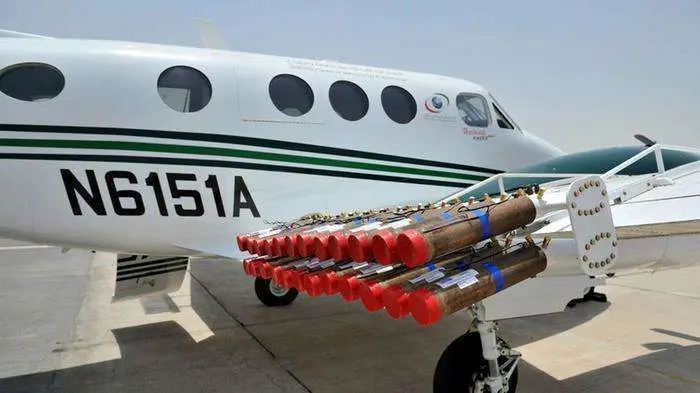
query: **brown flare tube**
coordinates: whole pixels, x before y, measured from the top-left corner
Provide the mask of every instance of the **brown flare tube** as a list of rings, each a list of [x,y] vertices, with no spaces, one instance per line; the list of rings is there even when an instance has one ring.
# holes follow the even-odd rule
[[[359,299],[361,294],[360,292],[362,283],[367,280],[380,280],[392,277],[405,271],[406,267],[404,265],[398,264],[387,266],[376,264],[372,264],[374,270],[370,271],[365,270],[365,268],[359,269],[354,273],[350,273],[342,276],[339,282],[338,287],[344,300],[349,301],[353,301]],[[363,274],[362,270],[366,271]]]
[[[318,257],[322,260],[326,260],[332,257],[337,261],[345,260],[348,257],[335,257],[329,249],[331,237],[336,236],[339,234],[351,233],[355,230],[369,224],[373,221],[380,221],[395,213],[382,211],[376,213],[366,214],[362,217],[358,217],[349,222],[345,223],[342,227],[330,231],[326,230],[319,232],[312,233],[306,238],[299,238],[298,235],[296,241],[301,242],[308,255],[312,254]]]
[[[547,259],[541,248],[537,246],[530,246],[505,255],[498,254],[471,267],[477,273],[475,275],[465,272],[444,279],[413,292],[410,296],[409,307],[414,318],[420,325],[427,325],[435,323],[443,317],[470,306],[475,303],[527,279],[535,276],[546,269]]]
[[[444,277],[450,275],[466,270],[471,265],[483,259],[504,251],[502,247],[496,243],[488,243],[487,245],[463,257],[454,259],[450,258],[444,263],[436,264],[436,268],[429,272],[429,268],[430,264],[419,268],[410,269],[410,271],[418,270],[423,271],[422,275],[410,278],[409,279],[386,287],[382,292],[382,303],[384,304],[387,314],[393,318],[398,319],[405,317],[410,313],[409,306],[409,297],[412,292]]]
[[[456,206],[431,211],[432,214],[427,214],[419,218],[414,215],[410,224],[396,228],[391,228],[376,231],[369,236],[370,252],[372,256],[381,264],[391,264],[399,261],[400,257],[398,252],[397,235],[411,229],[419,229],[440,227],[449,223],[460,221],[468,217],[464,211],[466,209],[474,209],[491,205],[494,203],[490,200],[480,202],[470,205],[461,204]]]
[[[430,208],[413,212],[405,212],[401,213],[391,212],[378,220],[382,222],[379,227],[383,229],[374,228],[358,231],[349,230],[344,232],[337,232],[332,234],[328,240],[328,246],[331,256],[335,259],[343,259],[350,258],[357,262],[364,262],[372,259],[371,248],[371,240],[373,235],[384,230],[393,232],[425,220],[432,220],[439,217],[439,213],[447,209],[453,208],[453,206],[447,206],[438,208]],[[392,225],[401,226],[398,228],[391,228]]]
[[[274,230],[274,227],[266,229],[250,232],[240,235],[236,237],[237,243],[241,251],[247,251],[252,252],[251,246],[253,245],[253,241],[268,237],[267,233]],[[315,218],[303,218],[285,224],[283,227],[287,227],[287,229],[282,228],[282,230],[275,235],[279,235],[291,230],[296,230],[297,228],[310,226],[319,223],[319,219]],[[325,221],[321,220],[322,224]]]
[[[290,257],[276,257],[264,259],[256,263],[256,270],[257,276],[265,279],[269,279],[273,278],[274,269],[281,267],[299,260],[298,258]]]
[[[323,225],[296,234],[296,236],[291,236],[294,246],[296,254],[302,256],[311,256],[315,255],[315,248],[314,239],[318,236],[326,235],[338,231],[345,231],[363,225],[373,218],[380,214],[385,214],[385,212],[373,212],[369,214],[354,216],[349,216],[328,221]],[[330,228],[337,225],[339,228]]]
[[[427,262],[437,256],[478,243],[491,237],[499,235],[531,223],[536,217],[536,207],[528,197],[517,197],[481,209],[471,210],[467,219],[453,221],[440,226],[424,226],[420,228],[406,230],[397,237],[398,250],[402,262],[410,267],[416,266]]]
[[[370,264],[366,263],[352,263],[347,261],[336,263],[336,269],[325,273],[325,274],[320,275],[321,283],[324,293],[330,295],[337,293],[340,290],[339,285],[346,275],[349,277],[358,274],[358,270]]]
[[[368,311],[375,311],[384,307],[383,295],[386,288],[403,283],[412,284],[408,281],[430,272],[439,269],[448,264],[455,261],[474,254],[474,250],[471,247],[466,250],[462,250],[442,256],[433,263],[420,267],[402,271],[398,274],[381,280],[374,279],[363,281],[360,291],[363,304]]]
[[[326,234],[317,236],[314,240],[314,247],[316,254],[320,258],[332,258],[336,260],[345,260],[350,258],[348,243],[348,236],[357,233],[362,233],[370,231],[377,227],[384,225],[385,222],[405,218],[406,214],[393,211],[386,211],[373,215],[359,224]]]

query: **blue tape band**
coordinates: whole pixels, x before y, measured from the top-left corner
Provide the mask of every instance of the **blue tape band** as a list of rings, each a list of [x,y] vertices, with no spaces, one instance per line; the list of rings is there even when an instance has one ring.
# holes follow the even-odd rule
[[[488,217],[485,213],[480,210],[474,210],[473,212],[479,219],[481,223],[482,227],[482,240],[485,240],[491,237],[491,232],[490,223]]]
[[[429,271],[433,271],[435,268],[435,264],[432,262],[431,262],[427,264],[428,270]]]
[[[413,215],[413,219],[417,222],[422,222],[424,219],[423,215],[418,213],[418,214]]]
[[[361,224],[362,222],[363,221],[359,218],[355,218],[353,221],[356,226]]]
[[[483,266],[486,268],[491,272],[495,282],[496,286],[496,292],[499,292],[503,290],[505,285],[504,279],[500,269],[494,265],[490,263],[488,263]]]
[[[453,216],[448,212],[444,212],[441,214],[441,218],[446,221],[451,220]]]

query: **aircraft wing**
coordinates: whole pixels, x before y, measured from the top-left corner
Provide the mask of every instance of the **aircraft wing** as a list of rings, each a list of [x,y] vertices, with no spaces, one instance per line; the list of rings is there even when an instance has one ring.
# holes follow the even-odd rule
[[[617,233],[620,239],[641,238],[663,236],[670,236],[700,233],[700,171],[700,162],[693,162],[656,175],[620,176],[609,179],[606,183],[613,199],[612,212]],[[549,222],[534,234],[556,237],[571,237],[571,226],[568,215],[559,212],[547,217],[543,217],[542,221]],[[565,186],[558,186],[546,192],[557,193],[565,192]]]

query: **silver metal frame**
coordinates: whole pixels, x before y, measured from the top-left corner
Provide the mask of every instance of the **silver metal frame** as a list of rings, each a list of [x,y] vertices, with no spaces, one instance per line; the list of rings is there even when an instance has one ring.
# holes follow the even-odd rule
[[[662,149],[696,153],[700,154],[699,149],[668,145],[664,145],[657,143],[642,151],[613,168],[603,174],[595,173],[590,174],[586,173],[504,173],[498,174],[453,194],[452,194],[436,203],[437,206],[471,192],[480,187],[494,182],[498,183],[500,194],[505,194],[504,178],[539,178],[543,177],[552,178],[562,178],[545,184],[551,187],[570,183],[576,178],[593,175],[600,175],[604,181],[606,180],[650,154],[654,154],[657,165],[657,172],[654,174],[660,174],[666,171],[661,152]]]

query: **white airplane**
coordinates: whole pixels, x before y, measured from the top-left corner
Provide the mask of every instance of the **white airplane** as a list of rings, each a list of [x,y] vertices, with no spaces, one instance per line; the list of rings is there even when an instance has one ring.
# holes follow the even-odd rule
[[[538,207],[538,216],[515,239],[528,235],[546,244],[547,268],[543,273],[487,298],[467,310],[474,321],[467,334],[448,347],[435,370],[435,391],[516,391],[518,354],[495,336],[494,320],[562,311],[568,303],[604,283],[605,275],[626,269],[679,267],[697,262],[700,254],[699,151],[650,143],[648,147],[612,148],[570,155],[522,129],[489,92],[472,82],[441,76],[339,63],[233,52],[220,48],[192,48],[125,42],[60,39],[3,31],[0,40],[0,173],[4,203],[0,207],[0,235],[47,244],[114,252],[117,260],[115,300],[179,288],[190,257],[210,255],[238,258],[245,256],[236,245],[235,236],[292,220],[310,212],[344,212],[401,204],[505,194],[521,186],[537,184],[547,191],[531,198]],[[604,211],[589,229],[578,222],[569,200],[576,188],[594,179],[609,191]],[[592,230],[613,233],[617,241],[606,246],[617,257],[598,266],[583,262],[583,237]],[[291,304],[298,292],[261,278],[255,279],[259,297],[276,297],[274,304]],[[527,173],[503,175],[514,170]]]

